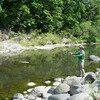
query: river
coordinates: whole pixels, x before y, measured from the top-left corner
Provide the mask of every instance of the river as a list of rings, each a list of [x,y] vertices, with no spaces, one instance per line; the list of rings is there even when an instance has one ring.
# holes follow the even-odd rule
[[[12,98],[15,93],[23,93],[23,91],[25,91],[31,87],[26,86],[28,82],[35,82],[37,86],[38,85],[45,85],[44,82],[48,80],[53,81],[54,78],[59,77],[63,77],[78,75],[78,71],[77,62],[78,61],[76,57],[72,57],[69,53],[70,51],[75,52],[80,48],[76,47],[65,47],[63,48],[58,48],[51,50],[31,50],[25,51],[19,55],[11,57],[6,56],[4,57],[1,56],[0,59],[0,100],[11,100],[11,96]],[[87,45],[89,46],[85,46],[85,54],[86,52],[85,61],[85,71],[88,72],[95,72],[96,70],[96,68],[100,68],[100,63],[90,63],[87,59],[89,55],[93,55],[92,54],[100,57],[100,45]]]

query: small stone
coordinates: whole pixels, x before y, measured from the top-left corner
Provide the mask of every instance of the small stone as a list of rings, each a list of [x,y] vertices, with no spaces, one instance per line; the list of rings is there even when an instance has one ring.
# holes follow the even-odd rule
[[[37,85],[33,82],[30,82],[29,81],[28,86],[32,86]]]
[[[27,61],[21,61],[21,63],[30,63]]]
[[[25,94],[27,94],[27,91],[22,92]]]
[[[60,82],[64,79],[62,78],[55,78],[54,80],[57,82]]]
[[[44,83],[46,84],[50,84],[52,82],[50,81],[45,81]]]

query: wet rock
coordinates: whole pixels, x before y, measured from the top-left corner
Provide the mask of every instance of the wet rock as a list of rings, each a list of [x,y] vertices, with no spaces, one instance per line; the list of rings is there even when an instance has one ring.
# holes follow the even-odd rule
[[[98,63],[100,60],[100,58],[99,57],[94,55],[90,55],[88,58],[89,61]]]

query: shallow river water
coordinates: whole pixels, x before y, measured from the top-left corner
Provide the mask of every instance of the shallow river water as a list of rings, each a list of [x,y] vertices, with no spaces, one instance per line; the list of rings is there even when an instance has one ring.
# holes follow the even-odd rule
[[[69,47],[65,47],[63,48],[58,48],[51,50],[31,50],[25,51],[21,54],[17,56],[9,57],[4,57],[0,56],[0,100],[11,100],[11,96],[12,98],[15,93],[23,93],[23,91],[25,91],[31,87],[26,86],[28,82],[34,82],[38,85],[45,85],[44,82],[48,80],[53,81],[53,79],[57,77],[61,77],[66,78],[64,77],[78,75],[78,71],[77,62],[78,61],[76,57],[72,57],[69,53],[70,52],[76,52],[78,49],[78,47],[73,47],[67,48]],[[86,72],[92,72],[90,71],[96,72],[96,68],[100,68],[100,63],[90,63],[87,59],[89,55],[93,55],[92,54],[100,57],[100,45],[93,45],[89,46],[85,46],[85,54],[86,52],[85,61],[85,68]]]

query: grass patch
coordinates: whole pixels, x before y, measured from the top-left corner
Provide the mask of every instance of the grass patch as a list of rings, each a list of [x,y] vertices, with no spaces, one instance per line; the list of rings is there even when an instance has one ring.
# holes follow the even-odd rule
[[[19,36],[11,40],[11,42],[17,42],[21,44],[23,46],[32,46],[43,45],[54,44],[61,43],[62,42],[61,38],[62,39],[59,35],[55,34],[48,33],[46,34],[41,34],[39,35],[35,33],[30,33],[32,34],[25,36],[27,35],[23,35],[23,37],[21,36]]]

